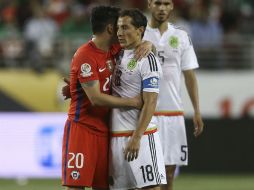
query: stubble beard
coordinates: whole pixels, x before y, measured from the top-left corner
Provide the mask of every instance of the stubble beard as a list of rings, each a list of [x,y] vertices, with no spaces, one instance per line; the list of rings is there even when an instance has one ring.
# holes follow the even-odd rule
[[[159,18],[159,16],[157,16],[154,14],[152,14],[153,19],[157,22],[157,24],[161,25],[162,24],[169,21],[169,13],[165,19],[163,18]]]

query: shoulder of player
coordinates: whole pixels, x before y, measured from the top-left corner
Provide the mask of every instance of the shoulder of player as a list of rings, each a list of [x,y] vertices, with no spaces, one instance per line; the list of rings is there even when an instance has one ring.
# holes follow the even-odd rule
[[[157,58],[154,54],[153,52],[150,52],[147,57],[145,57],[139,61],[140,66],[142,64],[149,64],[149,66],[154,67],[155,67],[159,64],[159,60]]]
[[[90,49],[87,44],[83,44],[85,45],[80,46],[77,50],[73,56],[73,60],[91,60],[91,62],[94,58],[94,55],[92,51]]]
[[[188,33],[187,32],[183,27],[175,25],[171,23],[169,24],[170,26],[171,27],[175,30],[174,33],[176,35],[184,37],[184,36],[188,36]]]
[[[157,59],[156,55],[152,52],[150,52],[146,57],[142,58],[139,62],[144,62],[145,61],[146,62],[150,60],[151,59],[156,59],[157,61]]]
[[[82,45],[77,49],[76,53],[77,52],[78,54],[87,53],[91,52],[91,50],[89,44],[90,43],[87,43]]]
[[[86,55],[87,56],[82,56],[82,54],[77,54],[79,55],[74,56],[72,60],[71,67],[72,69],[77,70],[81,69],[82,71],[85,68],[90,71],[92,69],[90,68],[95,68],[97,66],[97,62],[91,57]]]
[[[170,36],[173,36],[178,38],[179,40],[180,38],[180,43],[185,45],[190,43],[191,45],[192,43],[190,36],[186,30],[181,27],[175,25],[170,23],[171,30],[172,28],[174,31],[172,35],[172,32]]]

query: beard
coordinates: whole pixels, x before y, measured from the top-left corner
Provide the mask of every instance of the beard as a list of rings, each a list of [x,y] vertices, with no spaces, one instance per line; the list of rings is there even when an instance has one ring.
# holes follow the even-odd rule
[[[169,19],[169,14],[165,16],[162,16],[154,14],[152,16],[155,20],[157,22],[160,24],[168,21]]]

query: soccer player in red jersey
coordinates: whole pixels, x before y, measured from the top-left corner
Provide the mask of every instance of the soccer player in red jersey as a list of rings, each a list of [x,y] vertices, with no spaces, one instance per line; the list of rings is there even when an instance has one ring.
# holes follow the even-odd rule
[[[108,189],[108,149],[109,141],[108,122],[110,107],[131,107],[140,108],[141,102],[138,97],[134,98],[125,98],[115,97],[110,95],[110,81],[114,63],[114,55],[120,50],[120,46],[113,45],[117,40],[115,27],[119,12],[118,8],[103,6],[99,6],[92,9],[91,21],[94,38],[79,48],[74,55],[71,63],[70,80],[70,92],[71,100],[69,112],[64,131],[62,158],[62,184],[69,189],[82,189],[85,187],[91,187],[94,189]]]

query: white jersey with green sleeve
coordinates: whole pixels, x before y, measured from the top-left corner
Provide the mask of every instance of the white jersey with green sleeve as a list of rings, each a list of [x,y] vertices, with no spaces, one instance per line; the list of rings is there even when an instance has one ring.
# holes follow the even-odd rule
[[[152,28],[149,26],[147,26],[143,40],[151,41],[155,46],[157,50],[157,55],[160,60],[161,65],[163,73],[163,77],[160,81],[160,91],[158,99],[158,103],[156,109],[156,113],[167,116],[182,115],[183,111],[183,106],[181,98],[181,75],[182,71],[198,68],[199,66],[197,60],[196,55],[193,48],[192,43],[188,35],[185,31],[180,29],[169,23],[167,31],[161,35],[159,30],[156,28]]]
[[[161,77],[162,73],[161,66],[158,60],[153,53],[151,53],[140,61],[134,61],[134,50],[123,50],[116,59],[116,64],[112,80],[112,93],[114,96],[131,98],[136,96],[144,92],[152,92],[159,93],[159,81]],[[131,132],[136,129],[139,117],[140,110],[131,108],[130,109],[122,108],[115,108],[112,110],[111,127],[111,131],[114,133],[127,133]],[[152,119],[147,129],[148,130],[156,127],[156,123]]]

